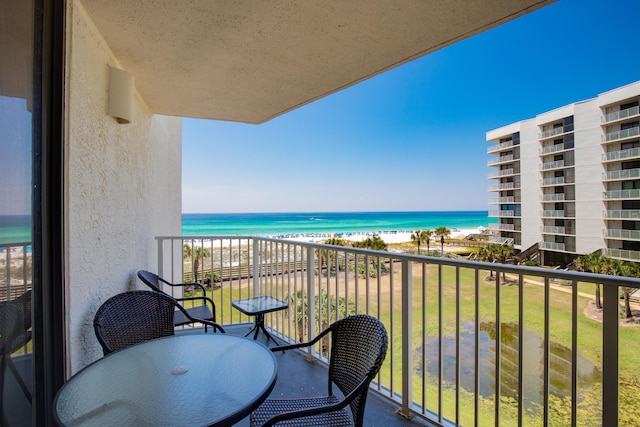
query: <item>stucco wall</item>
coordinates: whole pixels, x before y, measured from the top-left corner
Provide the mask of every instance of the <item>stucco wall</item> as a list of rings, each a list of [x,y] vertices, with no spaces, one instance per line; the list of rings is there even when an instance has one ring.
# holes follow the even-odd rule
[[[107,114],[108,65],[122,68],[78,1],[69,2],[67,36],[65,172],[65,210],[67,348],[67,373],[71,374],[100,357],[102,353],[94,334],[92,323],[95,312],[106,299],[120,292],[143,287],[136,282],[135,273],[140,268],[155,269],[156,257],[155,236],[181,234],[181,118],[153,115],[139,95],[135,94],[133,121],[129,124],[119,124]]]

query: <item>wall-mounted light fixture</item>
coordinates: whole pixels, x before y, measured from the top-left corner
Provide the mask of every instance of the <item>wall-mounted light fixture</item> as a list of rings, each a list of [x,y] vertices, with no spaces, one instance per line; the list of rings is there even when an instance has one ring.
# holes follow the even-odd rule
[[[122,70],[115,68],[109,66],[109,92],[107,113],[111,116],[115,118],[118,123],[125,124],[129,123],[132,119],[134,84],[134,78],[128,73]]]

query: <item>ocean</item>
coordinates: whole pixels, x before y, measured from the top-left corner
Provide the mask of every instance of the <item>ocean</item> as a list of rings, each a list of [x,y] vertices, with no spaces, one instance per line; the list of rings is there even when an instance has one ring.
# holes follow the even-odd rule
[[[386,231],[411,231],[419,229],[433,229],[442,226],[452,229],[476,229],[497,222],[497,218],[488,218],[488,211],[428,211],[424,212],[323,212],[291,213],[244,213],[222,214],[182,214],[182,235],[187,236],[202,236],[206,235],[223,236],[241,235],[246,236],[281,236],[338,233],[379,232]]]

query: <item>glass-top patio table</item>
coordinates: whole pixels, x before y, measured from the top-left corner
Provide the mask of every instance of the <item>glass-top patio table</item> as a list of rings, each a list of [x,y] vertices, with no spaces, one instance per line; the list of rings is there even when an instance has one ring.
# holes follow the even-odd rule
[[[231,305],[243,313],[250,316],[255,316],[255,322],[254,326],[245,336],[245,337],[255,331],[253,340],[257,339],[259,330],[263,331],[267,338],[267,343],[270,338],[276,345],[277,343],[265,328],[264,321],[264,315],[267,313],[285,309],[288,308],[288,304],[280,300],[270,296],[261,296],[241,300],[233,301]]]
[[[245,338],[223,334],[205,334],[176,335],[144,342],[110,354],[79,371],[58,391],[54,404],[56,420],[64,426],[145,426],[229,426],[247,416],[265,400],[275,384],[277,369],[276,361],[271,351],[261,344]]]

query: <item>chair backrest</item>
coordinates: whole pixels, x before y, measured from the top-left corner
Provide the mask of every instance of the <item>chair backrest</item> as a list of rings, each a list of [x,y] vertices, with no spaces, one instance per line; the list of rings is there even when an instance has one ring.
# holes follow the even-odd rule
[[[368,315],[358,314],[337,321],[330,326],[332,342],[329,371],[329,390],[331,394],[332,381],[346,397],[364,383],[366,384],[350,403],[354,421],[356,426],[363,424],[365,406],[369,384],[378,372],[386,355],[388,341],[386,329],[378,319]]]
[[[4,301],[6,302],[0,302],[0,357],[9,356],[12,352],[12,344],[20,328],[20,314],[17,306],[16,306],[10,302]]]
[[[32,322],[31,316],[32,308],[32,290],[27,290],[23,294],[11,301],[9,303],[15,306],[18,311],[18,328],[15,339],[11,345],[10,351],[12,353],[16,351],[21,347],[27,344],[31,340],[32,332],[30,331]]]
[[[159,276],[151,272],[144,270],[138,270],[137,274],[141,281],[151,288],[153,290],[159,292],[163,292],[161,282],[165,282]]]
[[[177,304],[175,300],[169,296],[159,292],[139,290],[121,293],[110,298],[101,305],[94,318],[94,328],[96,336],[102,347],[105,355],[140,342],[166,336],[174,335],[174,314]]]

